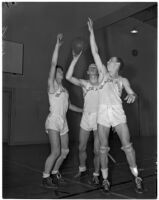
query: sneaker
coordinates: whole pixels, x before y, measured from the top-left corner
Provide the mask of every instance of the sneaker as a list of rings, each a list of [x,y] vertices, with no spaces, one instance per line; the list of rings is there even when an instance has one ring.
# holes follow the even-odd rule
[[[51,174],[50,177],[52,178],[52,182],[55,184],[66,184],[65,180],[64,179],[59,172],[55,174]]]
[[[106,179],[104,179],[102,184],[103,188],[103,191],[107,193],[108,192],[110,191],[110,184],[108,180]]]
[[[44,186],[46,188],[57,188],[57,185],[52,182],[52,178],[50,177],[46,177],[48,178],[43,178],[42,182],[42,186]]]
[[[93,185],[97,186],[98,184],[99,186],[99,177],[97,176],[93,176],[92,181]]]
[[[141,178],[140,177],[136,177],[135,180],[135,188],[136,186],[135,191],[138,193],[143,193],[143,182]]]
[[[85,176],[88,175],[87,171],[80,172],[80,171],[73,177],[76,178],[80,178]]]

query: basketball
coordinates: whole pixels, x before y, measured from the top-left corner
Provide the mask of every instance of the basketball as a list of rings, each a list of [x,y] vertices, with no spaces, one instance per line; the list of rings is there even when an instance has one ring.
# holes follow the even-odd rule
[[[75,54],[79,54],[83,49],[84,51],[85,44],[84,39],[81,37],[77,37],[73,40],[72,45],[72,50],[73,50]]]

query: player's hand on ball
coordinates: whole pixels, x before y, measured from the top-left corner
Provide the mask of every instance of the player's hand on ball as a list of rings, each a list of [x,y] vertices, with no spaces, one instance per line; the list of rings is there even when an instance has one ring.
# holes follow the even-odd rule
[[[135,101],[136,97],[136,95],[134,94],[128,94],[125,98],[124,100],[128,101],[126,102],[129,103],[133,103]]]
[[[82,51],[85,49],[85,43],[83,38],[81,37],[78,37],[74,38],[74,39],[72,43],[72,51],[77,55],[79,55],[81,52]]]
[[[57,36],[57,43],[60,47],[62,45],[63,41],[62,42],[63,36],[62,32],[61,34],[60,32]]]
[[[87,25],[88,23],[88,28],[90,32],[93,31],[93,22],[91,18],[88,18]]]

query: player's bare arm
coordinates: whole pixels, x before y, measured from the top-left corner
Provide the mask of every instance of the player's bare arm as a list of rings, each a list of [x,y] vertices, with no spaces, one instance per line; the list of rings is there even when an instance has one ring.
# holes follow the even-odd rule
[[[72,51],[73,57],[72,61],[67,71],[66,76],[66,80],[67,80],[73,84],[77,86],[81,86],[82,87],[86,85],[87,83],[87,81],[82,79],[79,79],[73,76],[75,66],[79,58],[82,53],[81,51],[79,54],[76,54],[73,52]]]
[[[124,99],[127,103],[133,103],[135,100],[137,96],[133,90],[132,89],[128,80],[129,79],[123,78],[122,77],[122,81],[125,91],[126,89],[127,95]]]
[[[48,79],[48,92],[49,92],[53,93],[55,90],[54,83],[55,77],[56,67],[58,59],[59,54],[59,50],[63,42],[62,40],[63,38],[63,33],[62,35],[61,33],[57,35],[57,39],[55,47],[53,53],[52,57],[51,66]]]
[[[93,27],[93,22],[91,18],[88,18],[87,25],[88,23],[88,29],[90,33],[90,41],[91,51],[96,65],[98,70],[99,76],[99,82],[100,82],[107,72],[106,68],[103,64],[100,57],[98,52],[98,48],[96,43],[95,38]]]

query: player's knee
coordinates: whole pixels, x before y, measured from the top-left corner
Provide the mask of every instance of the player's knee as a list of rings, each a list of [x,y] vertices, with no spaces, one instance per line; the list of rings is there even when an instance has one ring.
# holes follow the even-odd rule
[[[94,153],[97,157],[98,156],[100,151],[98,151],[100,150],[96,148],[94,149]]]
[[[61,157],[65,159],[67,156],[69,152],[69,149],[61,149]]]
[[[56,158],[60,156],[60,148],[58,148],[51,151],[51,156],[55,157]]]
[[[105,146],[100,146],[100,154],[106,154],[104,155],[108,154],[108,153],[110,149],[109,147]]]
[[[134,152],[134,150],[132,144],[133,143],[129,143],[129,144],[121,147],[122,150],[126,153],[130,153]]]
[[[79,152],[85,152],[86,151],[86,147],[83,145],[79,145]]]

